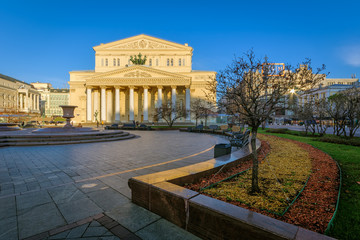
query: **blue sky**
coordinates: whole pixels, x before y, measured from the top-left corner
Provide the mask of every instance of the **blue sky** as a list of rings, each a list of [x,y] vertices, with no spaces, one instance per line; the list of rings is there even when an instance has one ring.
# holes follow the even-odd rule
[[[329,76],[334,78],[349,77],[354,73],[360,76],[360,1],[248,1],[168,1],[83,1],[79,0],[69,1],[35,1],[10,1],[1,0],[0,5],[0,73],[28,82],[50,82],[55,87],[68,87],[69,71],[94,69],[94,55],[93,46],[137,35],[142,33],[183,44],[187,43],[194,48],[193,61],[193,69],[219,71],[229,64],[235,55],[239,56],[252,47],[259,58],[266,54],[272,62],[283,62],[295,65],[307,58],[311,58],[314,66],[326,65]]]

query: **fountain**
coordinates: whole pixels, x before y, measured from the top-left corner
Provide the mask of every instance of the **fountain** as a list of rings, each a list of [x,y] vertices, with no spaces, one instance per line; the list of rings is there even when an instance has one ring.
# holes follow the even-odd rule
[[[65,124],[64,128],[73,128],[73,127],[70,122],[70,119],[75,117],[74,115],[74,111],[77,106],[65,105],[60,105],[59,108],[60,106],[63,110],[63,115],[62,117],[66,119],[66,126]]]
[[[21,130],[21,129],[18,125],[17,123],[0,123],[0,131],[12,131]]]
[[[84,128],[74,127],[71,124],[71,118],[74,118],[74,111],[77,106],[67,105],[63,105],[59,106],[63,109],[63,115],[62,117],[66,119],[66,123],[64,127],[54,127],[44,128],[38,129],[33,131],[33,133],[68,133],[87,132],[95,132],[100,131],[95,129],[87,127]]]
[[[63,127],[47,127],[34,130],[30,128],[21,131],[5,132],[0,130],[0,147],[5,146],[30,146],[53,145],[64,144],[89,143],[115,141],[130,139],[136,137],[135,135],[119,130],[100,130],[87,127],[75,127],[71,125],[71,118],[74,118],[74,110],[78,106],[62,105],[63,112],[63,116],[66,120],[66,125]],[[17,127],[13,124],[4,124],[3,127],[6,128]]]

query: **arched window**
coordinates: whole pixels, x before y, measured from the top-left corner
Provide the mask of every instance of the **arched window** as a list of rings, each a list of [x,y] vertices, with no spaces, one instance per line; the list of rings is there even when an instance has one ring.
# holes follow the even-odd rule
[[[105,62],[105,66],[108,66],[108,59],[106,57]]]
[[[173,66],[173,59],[171,59],[171,66]]]
[[[113,66],[116,66],[116,59],[114,57],[113,62]]]
[[[181,60],[180,58],[178,62],[179,66],[181,66]]]
[[[118,58],[117,61],[117,66],[120,66],[120,58]]]
[[[167,66],[171,65],[170,64],[170,60],[168,58],[167,60]]]
[[[149,66],[152,66],[152,59],[149,59]]]

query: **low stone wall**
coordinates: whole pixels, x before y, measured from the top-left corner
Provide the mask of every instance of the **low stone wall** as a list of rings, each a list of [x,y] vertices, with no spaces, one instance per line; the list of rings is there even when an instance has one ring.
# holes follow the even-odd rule
[[[129,183],[132,193],[132,201],[137,204],[161,216],[171,222],[204,239],[331,239],[330,237],[295,226],[243,208],[200,194],[194,191],[181,187],[185,183],[195,182],[201,178],[210,174],[215,173],[221,168],[225,170],[235,165],[251,153],[250,146],[248,146],[239,151],[203,162],[196,164],[180,168],[136,177],[129,179]],[[259,140],[257,143],[257,149],[261,148]]]

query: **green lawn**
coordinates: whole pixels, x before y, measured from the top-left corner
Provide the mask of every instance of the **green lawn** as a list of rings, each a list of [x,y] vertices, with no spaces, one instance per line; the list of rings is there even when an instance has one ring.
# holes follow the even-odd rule
[[[330,230],[328,234],[333,237],[341,239],[360,239],[360,164],[360,147],[331,143],[317,141],[312,137],[298,136],[287,134],[267,133],[263,130],[259,130],[259,133],[268,134],[295,140],[309,144],[327,153],[338,162],[342,170],[343,181],[342,185],[340,201],[338,211],[334,223],[334,227]]]

